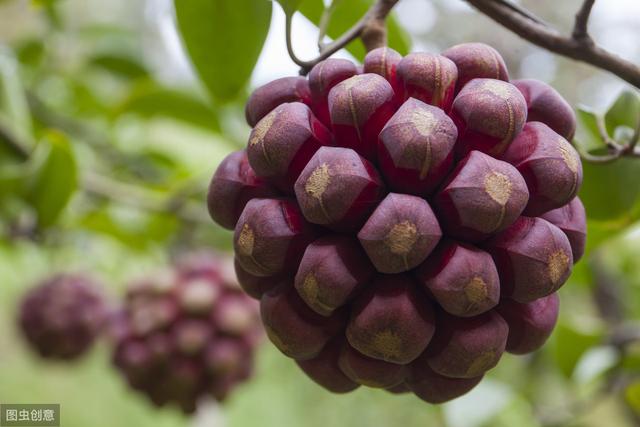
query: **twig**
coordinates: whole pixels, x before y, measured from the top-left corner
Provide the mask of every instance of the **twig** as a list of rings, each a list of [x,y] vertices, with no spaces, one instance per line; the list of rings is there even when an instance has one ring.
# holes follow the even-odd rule
[[[612,73],[640,89],[640,67],[600,47],[586,39],[578,39],[561,35],[557,30],[534,21],[509,7],[505,6],[504,1],[488,0],[466,0],[479,11],[526,40],[550,51],[579,61],[584,62]],[[586,17],[584,22],[586,27]]]
[[[337,3],[333,0],[330,5],[324,9],[319,24],[319,30],[317,43],[318,45],[319,53],[323,53],[325,51],[327,44],[323,41],[327,33],[329,24]]]
[[[297,57],[293,49],[292,42],[292,20],[293,14],[286,14],[286,42],[289,55],[294,62],[301,67],[301,74],[306,74],[314,66],[344,47],[359,36],[368,51],[386,45],[386,18],[396,4],[400,0],[377,0],[357,23],[337,39],[331,43],[324,46],[323,50],[316,58],[306,61]]]
[[[580,8],[575,17],[575,21],[574,28],[572,33],[572,37],[576,40],[580,40],[593,43],[588,33],[588,23],[591,12],[595,2],[595,0],[584,0],[582,7]]]

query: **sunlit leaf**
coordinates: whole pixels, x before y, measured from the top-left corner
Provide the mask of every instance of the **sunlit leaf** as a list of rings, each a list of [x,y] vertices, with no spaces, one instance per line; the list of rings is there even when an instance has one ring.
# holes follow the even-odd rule
[[[31,143],[32,137],[32,126],[30,113],[23,86],[20,80],[19,75],[18,65],[11,52],[5,49],[0,46],[0,126],[5,129],[18,141],[24,145]]]
[[[187,51],[196,70],[213,99],[219,101],[227,101],[235,98],[246,85],[251,75],[268,33],[271,17],[272,2],[263,0],[174,0],[179,29]]]
[[[598,114],[589,108],[584,106],[579,106],[577,110],[577,115],[578,123],[574,144],[579,151],[583,153],[591,153],[595,151],[606,149],[606,145],[599,133],[597,124],[598,118]]]
[[[638,93],[630,91],[623,91],[614,102],[605,115],[605,122],[608,133],[613,136],[617,128],[621,126],[624,126],[635,129],[640,120],[640,96]]]

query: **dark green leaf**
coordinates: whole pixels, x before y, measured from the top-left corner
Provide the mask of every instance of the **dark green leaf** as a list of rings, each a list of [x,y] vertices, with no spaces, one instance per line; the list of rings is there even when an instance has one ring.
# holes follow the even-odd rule
[[[236,97],[246,85],[251,75],[267,35],[271,18],[272,2],[263,0],[175,0],[175,4],[179,29],[190,58],[202,81],[215,101],[228,101]]]
[[[624,126],[635,129],[640,119],[640,96],[635,92],[627,91],[623,91],[614,102],[605,115],[605,120],[607,131],[612,137],[619,126]]]
[[[335,8],[331,18],[327,33],[332,38],[337,38],[359,21],[369,8],[373,1],[371,0],[334,0]],[[387,20],[389,46],[404,55],[408,53],[410,48],[410,43],[408,35],[397,23],[393,16],[389,16]],[[324,8],[323,0],[304,0],[300,6],[299,11],[315,24],[319,24]],[[357,59],[361,61],[364,57],[366,52],[361,42],[357,40],[347,45],[347,50]],[[300,55],[305,57],[313,55]]]
[[[136,79],[147,77],[149,73],[145,66],[140,61],[126,55],[110,54],[100,54],[89,59],[88,63],[93,66],[103,69],[111,73],[125,78]]]
[[[625,396],[626,400],[633,411],[640,417],[640,381],[635,381],[628,386],[625,391]]]
[[[26,199],[34,208],[38,216],[39,225],[45,227],[53,225],[67,204],[77,187],[77,165],[68,139],[62,134],[50,132],[40,143],[34,155],[34,163],[35,169],[34,174],[28,185]]]
[[[303,0],[277,0],[278,2],[282,7],[286,14],[290,14],[293,13],[298,10],[299,7],[302,1]]]

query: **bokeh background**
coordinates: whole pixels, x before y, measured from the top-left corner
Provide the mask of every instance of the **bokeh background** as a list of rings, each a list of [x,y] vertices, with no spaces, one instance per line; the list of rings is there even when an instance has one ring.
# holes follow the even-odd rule
[[[603,168],[586,169],[584,194],[590,220],[589,252],[561,292],[561,317],[555,333],[542,351],[527,357],[504,356],[499,366],[471,394],[438,408],[414,398],[364,388],[345,396],[330,395],[302,375],[292,363],[266,342],[259,351],[255,379],[240,387],[223,406],[207,403],[193,420],[171,409],[157,410],[128,389],[110,365],[108,345],[103,344],[74,366],[43,362],[30,353],[14,329],[17,300],[37,279],[58,271],[85,271],[101,279],[115,302],[127,282],[162,267],[173,256],[192,247],[230,251],[230,235],[208,220],[203,200],[209,178],[222,157],[245,144],[249,130],[244,122],[243,105],[252,87],[299,71],[286,54],[283,11],[274,3],[269,34],[247,89],[225,104],[211,102],[189,62],[176,27],[171,0],[0,0],[0,129],[7,130],[34,155],[27,157],[0,144],[0,403],[61,403],[63,426],[300,426],[375,426],[420,425],[462,427],[499,426],[640,426],[640,348],[638,323],[640,319],[640,228],[638,224],[640,160],[624,160]],[[554,85],[574,106],[583,105],[594,112],[605,112],[623,90],[631,89],[616,77],[536,48],[474,11],[462,0],[401,0],[394,16],[412,50],[439,51],[458,42],[481,41],[495,46],[505,58],[513,78],[534,77]],[[596,1],[590,25],[592,36],[603,46],[635,62],[640,63],[640,2],[633,0]],[[519,2],[567,33],[581,1],[527,1]],[[294,46],[300,57],[311,58],[316,54],[317,27],[298,13],[294,20]],[[637,118],[640,111],[628,95],[618,102],[617,113]],[[16,179],[26,172],[29,177],[18,195]],[[583,129],[577,138],[586,145],[593,136]],[[348,20],[345,13],[336,15],[335,20]],[[346,50],[337,56],[353,58]]]

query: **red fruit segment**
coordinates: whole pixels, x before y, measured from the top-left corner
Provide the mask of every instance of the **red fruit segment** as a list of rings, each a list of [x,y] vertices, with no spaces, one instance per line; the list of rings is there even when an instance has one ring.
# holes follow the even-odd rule
[[[377,74],[385,78],[391,85],[398,101],[402,95],[402,87],[397,77],[397,67],[402,58],[402,56],[396,51],[387,47],[382,47],[371,50],[365,57],[363,67],[364,73],[372,73]]]
[[[557,294],[554,293],[547,296],[528,303],[524,304],[509,300],[503,300],[500,304],[497,309],[509,326],[509,335],[506,348],[507,351],[514,354],[524,354],[532,352],[542,347],[551,334],[554,328],[558,317],[559,307],[559,299]]]
[[[469,155],[460,161],[455,170],[451,173],[434,199],[434,205],[446,233],[463,241],[477,242],[485,239],[491,235],[504,229],[515,221],[527,205],[529,193],[525,181],[516,168],[505,162],[493,158],[479,151],[472,151]]]
[[[254,198],[277,196],[277,191],[256,175],[249,164],[246,151],[242,150],[230,154],[221,162],[210,183],[207,198],[207,205],[210,216],[219,225],[228,229],[234,229],[238,219],[248,201]]]
[[[314,155],[300,175],[295,185],[296,198],[305,217],[309,222],[325,226],[338,231],[358,230],[384,195],[383,183],[374,166],[351,149],[332,147],[322,147]]]
[[[526,181],[530,195],[529,202],[524,212],[527,216],[536,216],[560,207],[566,204],[575,197],[581,185],[583,176],[581,161],[578,153],[567,141],[542,122],[529,122],[504,154],[502,159],[514,165],[520,172]]]
[[[405,377],[405,366],[371,358],[360,353],[349,345],[345,343],[339,359],[339,365],[342,371],[353,381],[360,384],[375,388],[389,388],[394,387],[402,383]]]
[[[505,81],[509,81],[508,71],[503,59],[499,53],[492,47],[483,43],[465,43],[452,46],[441,54],[455,63],[458,71],[458,76],[456,88],[456,92],[459,92],[463,86],[473,79],[478,78],[485,78]]]
[[[407,364],[419,356],[429,343],[434,332],[434,317],[432,305],[416,288],[416,284],[410,276],[404,275],[385,276],[381,275],[355,300],[346,333],[349,344],[361,353],[372,358],[398,364]]]
[[[458,142],[456,148],[458,157],[463,157],[472,150],[478,150],[493,156],[498,156],[504,152],[512,141],[522,129],[527,117],[527,109],[525,99],[515,86],[509,83],[492,79],[474,79],[464,86],[453,102],[451,113],[452,118],[458,128]]]
[[[303,77],[295,77],[291,76],[274,80],[258,88],[253,92],[248,101],[245,108],[245,114],[247,122],[251,127],[255,126],[262,118],[279,105],[288,102],[302,102],[310,106],[311,102],[311,94],[307,80]]]
[[[328,102],[332,127],[337,145],[353,149],[368,160],[375,160],[378,135],[385,124],[394,113],[396,108],[393,89],[389,83],[382,77],[376,74],[362,74],[351,77],[335,86],[329,93]]]
[[[563,207],[545,213],[540,217],[555,225],[562,230],[569,240],[572,250],[574,264],[580,260],[584,253],[586,242],[586,215],[584,206],[579,198],[575,197],[573,200]]]
[[[397,70],[398,78],[403,87],[405,100],[412,97],[447,111],[450,109],[454,94],[458,73],[456,66],[451,60],[443,56],[426,53],[411,53],[403,58],[398,65]]]
[[[438,243],[442,235],[438,222],[430,206],[424,199],[414,196],[404,194],[390,193],[377,207],[358,234],[358,239],[378,272],[385,273],[398,273],[412,269],[424,261]]]
[[[283,353],[289,357],[299,360],[305,360],[314,358],[319,354],[326,344],[344,326],[344,320],[341,313],[337,313],[329,318],[321,316],[309,309],[299,297],[292,284],[287,283],[267,293],[262,297],[260,306],[262,319],[267,335],[274,345]]]
[[[295,202],[287,199],[252,199],[246,206],[237,223],[234,235],[234,248],[237,260],[241,267],[252,275],[261,277],[272,276],[294,269],[298,263],[306,246],[315,238],[315,231],[305,220]]]
[[[575,113],[567,101],[552,87],[541,81],[533,79],[514,80],[512,83],[518,88],[525,98],[528,108],[528,121],[536,121],[543,122],[561,136],[570,141],[572,140],[576,129],[576,118]]]
[[[250,136],[247,149],[248,158],[252,168],[258,176],[267,180],[283,191],[289,194],[293,194],[293,186],[300,173],[319,147],[332,144],[332,136],[324,125],[317,120],[309,108],[301,103],[287,103],[279,106],[258,122]]]
[[[415,99],[411,98],[404,103],[387,123],[379,135],[378,152],[378,159],[381,171],[390,188],[395,191],[422,196],[427,196],[435,189],[450,170],[453,162],[453,151],[457,137],[457,129],[454,123],[442,110]]]
[[[448,240],[441,243],[437,250],[419,268],[416,272],[417,279],[431,294],[443,309],[451,314],[462,317],[470,317],[486,312],[497,305],[500,297],[500,285],[498,273],[491,257],[488,253],[469,245]]]
[[[359,73],[356,66],[349,60],[337,58],[329,58],[319,63],[312,68],[308,76],[314,112],[321,121],[328,127],[331,123],[329,109],[327,98],[330,90],[339,83]]]
[[[264,277],[256,276],[243,269],[236,257],[234,260],[234,267],[237,279],[243,291],[254,299],[260,299],[264,293],[274,288],[284,280],[281,276],[270,276]]]
[[[444,376],[454,378],[475,378],[480,376],[497,365],[505,349],[508,333],[508,326],[501,316],[492,310],[475,317],[463,318],[452,316],[444,312],[438,312],[437,323],[438,327],[425,356],[428,365],[437,373]]]
[[[520,217],[517,221],[508,228],[488,241],[485,246],[486,250],[492,255],[500,276],[502,296],[511,298],[522,303],[527,303],[555,292],[565,283],[571,273],[573,261],[571,247],[567,238],[556,226],[541,218]]]
[[[425,401],[432,404],[441,404],[459,397],[471,391],[475,386],[479,384],[483,377],[482,375],[472,378],[451,378],[443,376],[437,373],[430,368],[424,356],[422,356],[412,363],[409,372],[407,383],[410,389],[416,396]]]
[[[347,236],[333,235],[318,239],[308,246],[301,261],[295,279],[295,286],[300,296],[310,308],[319,314],[326,316],[330,315],[333,311],[342,306],[350,299],[373,277],[374,269],[356,240]]]
[[[342,348],[344,342],[344,338],[336,338],[329,342],[321,352],[314,358],[306,360],[295,360],[299,367],[315,382],[326,389],[334,393],[347,393],[354,390],[360,385],[348,378],[339,367],[339,359]]]

